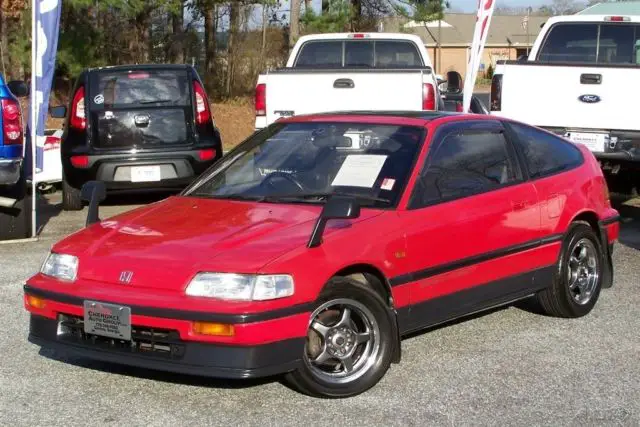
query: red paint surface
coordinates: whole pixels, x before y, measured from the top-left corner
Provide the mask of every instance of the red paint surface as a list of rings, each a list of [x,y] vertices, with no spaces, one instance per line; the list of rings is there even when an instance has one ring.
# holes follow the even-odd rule
[[[257,313],[314,301],[327,281],[342,269],[359,265],[376,268],[386,279],[565,232],[576,215],[587,214],[602,220],[618,214],[605,199],[604,178],[592,155],[583,148],[587,161],[577,169],[551,177],[417,210],[406,210],[410,192],[416,181],[418,170],[413,171],[396,210],[363,209],[360,217],[354,220],[330,221],[321,246],[310,249],[305,247],[322,206],[231,201],[183,197],[174,197],[127,212],[80,231],[55,244],[52,251],[79,256],[78,280],[70,285],[38,274],[28,280],[29,286],[85,298],[132,305],[233,314]],[[395,305],[401,307],[553,264],[558,256],[560,244],[555,243],[391,288]],[[291,297],[261,302],[231,302],[185,296],[184,291],[191,278],[199,271],[248,273],[285,273],[294,275],[295,294]],[[232,338],[206,338],[193,335],[189,321],[134,316],[134,324],[177,329],[183,339],[235,343],[249,345],[305,335],[309,312],[271,321],[236,326],[236,336]],[[327,116],[293,117],[282,122],[319,121],[363,122],[427,127],[427,138],[416,164],[422,165],[431,145],[431,138],[438,126],[458,120],[497,120],[488,116],[465,115],[444,117],[431,120],[377,116]],[[49,303],[45,309],[32,311],[53,318],[58,313],[82,314],[82,307]],[[123,286],[118,280],[123,270],[135,272],[131,283]],[[618,223],[608,226],[610,241],[616,240],[619,232]]]

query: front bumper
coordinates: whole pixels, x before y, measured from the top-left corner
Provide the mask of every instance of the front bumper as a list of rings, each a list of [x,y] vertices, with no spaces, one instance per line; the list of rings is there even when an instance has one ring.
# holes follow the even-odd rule
[[[0,159],[0,186],[11,186],[16,184],[20,179],[22,160],[20,159]]]
[[[60,319],[52,319],[32,314],[30,321],[29,341],[42,347],[53,349],[100,361],[170,372],[208,377],[241,379],[262,377],[280,374],[297,369],[304,346],[304,338],[297,338],[256,346],[246,346],[218,345],[194,342],[185,342],[175,338],[163,336],[162,344],[154,343],[157,347],[169,348],[165,351],[155,351],[148,337],[143,341],[147,344],[144,350],[139,341],[134,345],[130,344],[120,345],[108,339],[100,340],[86,334],[63,330]]]
[[[84,332],[84,320],[83,297],[60,293],[28,285],[24,286],[24,306],[31,315],[29,341],[45,348],[57,349],[93,359],[120,364],[178,373],[221,378],[252,378],[276,375],[296,369],[301,360],[304,350],[309,311],[306,306],[246,314],[218,313],[204,310],[194,311],[138,305],[132,300],[114,295],[110,298],[98,297],[87,292],[87,299],[114,304],[123,304],[131,308],[131,340],[110,339]],[[233,336],[200,335],[193,331],[194,322],[210,322],[234,325]],[[35,306],[28,301],[31,296],[43,300],[44,306]]]

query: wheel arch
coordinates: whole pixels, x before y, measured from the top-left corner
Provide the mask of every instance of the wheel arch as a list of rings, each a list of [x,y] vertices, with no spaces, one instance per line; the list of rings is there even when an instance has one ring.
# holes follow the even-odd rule
[[[394,306],[393,296],[390,284],[383,272],[378,268],[370,264],[362,263],[358,263],[343,268],[335,273],[332,277],[343,277],[351,279],[371,288],[382,297],[387,304],[389,314],[392,320],[392,324],[394,329],[395,342],[392,363],[399,363],[401,358],[401,338],[398,325],[398,316]]]

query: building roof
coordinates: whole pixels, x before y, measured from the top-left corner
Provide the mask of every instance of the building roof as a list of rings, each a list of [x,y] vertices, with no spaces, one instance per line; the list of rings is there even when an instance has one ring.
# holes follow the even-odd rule
[[[611,15],[615,14],[624,15],[640,15],[640,1],[615,1],[617,2],[597,3],[577,13],[579,15]]]
[[[489,31],[486,42],[487,46],[495,45],[504,46],[511,45],[516,46],[532,46],[543,24],[550,17],[544,16],[528,16],[528,30],[529,34],[527,37],[527,29],[523,28],[524,15],[494,15],[491,20]],[[471,46],[476,22],[476,14],[449,13],[445,14],[441,24],[441,46]],[[384,23],[384,30],[389,32],[402,31],[410,31],[420,36],[426,45],[435,45],[438,32],[438,21],[429,22],[426,29],[424,24],[393,18]]]

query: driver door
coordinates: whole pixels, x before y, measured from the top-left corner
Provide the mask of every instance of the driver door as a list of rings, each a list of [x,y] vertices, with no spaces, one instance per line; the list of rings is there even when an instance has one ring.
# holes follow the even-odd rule
[[[513,147],[499,121],[464,121],[443,125],[433,135],[425,162],[421,169],[406,210],[399,212],[407,240],[407,272],[394,285],[408,287],[411,303],[402,320],[405,331],[435,324],[478,309],[510,294],[517,294],[533,286],[533,272],[538,266],[535,247],[541,236],[540,223],[540,208],[535,187],[525,179]]]

